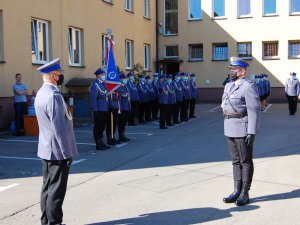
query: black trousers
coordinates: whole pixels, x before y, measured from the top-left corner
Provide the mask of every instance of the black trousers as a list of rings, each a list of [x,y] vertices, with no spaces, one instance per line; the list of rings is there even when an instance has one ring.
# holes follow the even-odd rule
[[[41,203],[40,203],[42,215],[41,218],[41,225],[57,225],[62,223],[63,217],[62,205],[64,200],[67,187],[69,168],[67,165],[67,160],[42,160],[43,170],[43,183],[41,193]]]
[[[166,121],[167,125],[169,125],[173,123],[174,121],[174,108],[175,104],[168,104],[167,107],[167,112]]]
[[[152,101],[147,102],[146,104],[145,117],[146,121],[152,121],[153,117],[152,119],[152,111],[154,103],[153,99]]]
[[[179,121],[179,114],[181,110],[183,102],[184,101],[177,101],[175,105],[174,106],[174,119],[173,117],[174,123],[178,123]]]
[[[165,127],[166,127],[166,123],[167,115],[168,105],[166,104],[160,104],[160,128]]]
[[[158,99],[156,99],[153,101],[152,114],[152,119],[157,119],[158,117],[159,107],[159,103]]]
[[[251,184],[254,171],[253,158],[252,154],[253,150],[253,147],[247,147],[247,146],[245,142],[245,137],[243,138],[234,138],[226,137],[228,147],[232,162],[233,168],[233,176],[235,181],[241,180],[244,182]]]
[[[118,131],[119,137],[122,136],[124,136],[126,126],[127,120],[128,122],[128,117],[130,112],[126,110],[121,110],[121,114],[118,114]]]
[[[180,113],[181,121],[187,121],[188,119],[188,112],[190,99],[185,99],[184,97]]]
[[[290,114],[294,115],[296,113],[297,109],[297,104],[298,100],[297,96],[287,96],[288,99],[289,109]]]
[[[143,102],[145,103],[141,103],[139,104],[138,113],[138,117],[139,123],[144,123],[145,121],[145,115],[147,107],[147,104],[149,103]]]
[[[24,126],[23,115],[27,114],[27,103],[25,102],[16,102],[18,103],[14,103],[15,119],[15,124],[16,132],[18,133],[23,132],[24,128]]]
[[[136,116],[138,113],[138,108],[139,102],[137,101],[130,101],[131,106],[131,110],[129,115],[128,122],[131,126],[132,125],[134,124],[134,120]]]
[[[94,124],[93,135],[95,140],[98,139],[102,139],[103,137],[103,133],[105,129],[107,122],[107,120],[108,112],[104,111],[95,111],[93,112],[94,120]]]
[[[118,122],[118,109],[113,109],[112,111],[110,110],[109,109],[107,122],[106,129],[107,139],[113,139],[114,135],[116,131],[116,129]],[[112,121],[113,123],[113,128],[111,125]]]
[[[193,98],[191,100],[190,98],[189,107],[190,105],[189,110],[189,116],[190,118],[195,116],[195,110],[196,100],[197,99]]]

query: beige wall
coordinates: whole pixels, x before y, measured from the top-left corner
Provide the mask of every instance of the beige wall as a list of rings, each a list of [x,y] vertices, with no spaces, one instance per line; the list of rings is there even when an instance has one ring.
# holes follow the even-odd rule
[[[36,68],[40,65],[33,65],[31,59],[31,18],[35,18],[50,21],[50,40],[51,45],[50,50],[50,59],[60,57],[65,73],[66,81],[74,77],[93,77],[94,71],[101,65],[101,35],[106,32],[107,28],[112,28],[114,40],[116,43],[114,51],[117,65],[124,70],[125,46],[125,39],[130,39],[134,41],[134,64],[139,63],[143,64],[143,43],[151,44],[151,71],[155,71],[156,28],[155,17],[155,0],[150,0],[150,20],[143,18],[144,6],[142,0],[134,1],[134,13],[124,11],[124,1],[118,0],[114,0],[112,4],[108,4],[100,0],[35,0],[0,0],[0,9],[3,15],[3,29],[4,63],[0,63],[0,74],[1,78],[0,87],[0,97],[8,97],[13,95],[11,88],[16,73],[21,73],[23,76],[23,81],[28,86],[29,90],[34,89],[38,89],[43,82]],[[68,42],[68,27],[70,26],[83,29],[84,37],[84,55],[84,68],[69,67]],[[68,92],[67,88],[63,87],[63,92]]]
[[[300,29],[296,28],[300,25],[300,16],[289,16],[289,1],[277,1],[277,11],[279,16],[269,17],[262,17],[262,1],[251,0],[252,5],[251,8],[252,18],[237,19],[237,0],[226,0],[225,12],[227,19],[219,20],[214,20],[211,18],[212,12],[212,0],[202,0],[202,21],[188,21],[188,0],[178,0],[179,16],[179,29],[178,36],[159,36],[159,59],[163,59],[164,55],[163,49],[167,45],[179,45],[179,59],[184,60],[180,68],[186,68],[189,73],[195,72],[198,76],[197,83],[202,87],[222,87],[222,83],[228,73],[227,66],[229,61],[212,61],[212,43],[228,42],[229,56],[237,55],[237,42],[252,41],[252,51],[253,59],[249,61],[250,67],[247,74],[259,74],[263,73],[268,74],[272,87],[282,87],[289,75],[290,71],[295,71],[300,75],[300,59],[288,59],[288,40],[300,40]],[[279,41],[279,60],[262,60],[262,41]],[[204,59],[202,62],[189,62],[188,44],[203,43]],[[164,23],[164,1],[159,1],[159,11],[158,22]],[[210,84],[205,84],[205,80],[210,80]]]

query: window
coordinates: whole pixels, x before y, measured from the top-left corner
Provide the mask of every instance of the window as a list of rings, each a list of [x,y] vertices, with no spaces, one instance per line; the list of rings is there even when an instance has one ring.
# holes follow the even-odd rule
[[[263,58],[266,59],[277,59],[278,57],[278,41],[271,41],[269,42],[263,42]]]
[[[4,11],[0,10],[0,62],[3,61],[4,61],[4,48],[3,33],[3,12]]]
[[[290,14],[293,15],[299,15],[300,13],[300,0],[290,0]]]
[[[251,16],[251,0],[238,0],[238,17],[247,17]]]
[[[300,58],[300,40],[296,40],[298,41],[289,41],[288,48],[288,57],[291,58]]]
[[[32,19],[31,22],[31,30],[32,50],[32,62],[35,63],[44,63],[48,61],[49,61],[49,33],[48,22],[46,21],[41,20],[37,19]]]
[[[244,42],[242,43],[238,43],[238,57],[245,59],[252,59],[252,43],[250,42]]]
[[[165,0],[165,35],[171,35],[178,34],[178,1],[176,0]]]
[[[148,0],[144,0],[144,17],[146,18],[150,18],[150,1]]]
[[[144,70],[150,70],[150,45],[148,44],[144,44]]]
[[[202,19],[202,13],[201,4],[201,0],[189,0],[189,20],[197,20]]]
[[[215,43],[217,44],[213,44],[213,60],[228,60],[228,44],[226,43]]]
[[[263,3],[263,12],[265,16],[270,15],[275,15],[276,13],[276,0],[264,0]]]
[[[81,66],[82,64],[82,30],[76,28],[70,27],[69,28],[68,37],[69,55],[69,65],[77,66]]]
[[[129,11],[133,11],[133,0],[125,0],[125,9]]]
[[[102,34],[102,66],[106,65],[107,64],[106,59],[107,61],[107,55],[106,57],[107,52],[106,54],[107,48],[108,36],[104,34]],[[113,37],[110,38],[113,40]]]
[[[203,44],[192,44],[190,45],[189,46],[189,60],[192,61],[198,61],[203,60]]]
[[[165,49],[165,58],[174,58],[179,56],[178,51],[178,46],[166,46]]]
[[[133,41],[129,40],[125,40],[125,68],[128,69],[132,69],[133,67]]]
[[[221,17],[225,17],[225,0],[213,0],[213,18]]]

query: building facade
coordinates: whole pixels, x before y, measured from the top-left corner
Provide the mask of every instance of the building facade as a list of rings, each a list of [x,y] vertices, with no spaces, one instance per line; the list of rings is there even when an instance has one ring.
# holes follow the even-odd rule
[[[1,78],[0,87],[0,129],[7,126],[13,117],[13,97],[12,85],[15,81],[15,74],[20,73],[23,77],[22,81],[27,85],[30,94],[33,89],[38,90],[42,83],[42,77],[36,69],[43,64],[55,58],[61,58],[61,65],[65,69],[65,83],[74,78],[94,78],[94,71],[104,63],[105,45],[107,38],[107,33],[111,33],[114,44],[115,61],[121,70],[129,71],[138,63],[142,65],[147,73],[155,72],[156,50],[156,0],[90,0],[86,1],[78,0],[0,0],[0,74]],[[69,91],[67,87],[63,86],[61,91],[65,94]]]
[[[271,98],[276,101],[285,99],[283,86],[291,71],[300,72],[300,29],[296,28],[300,25],[300,0],[226,0],[164,0],[158,1],[159,51],[160,68],[167,73],[173,73],[177,71],[185,71],[189,73],[196,73],[200,97],[204,101],[220,100],[223,89],[222,83],[227,76],[230,56],[238,56],[246,59],[250,66],[248,70],[248,78],[253,79],[255,74],[267,74],[271,83],[272,89]]]

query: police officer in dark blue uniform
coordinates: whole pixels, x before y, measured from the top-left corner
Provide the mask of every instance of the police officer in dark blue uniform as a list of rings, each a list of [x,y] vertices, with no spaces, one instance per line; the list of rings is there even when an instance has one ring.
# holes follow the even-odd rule
[[[172,80],[172,76],[173,75],[169,74],[165,77],[167,78],[166,84],[166,88],[168,93],[168,103],[167,114],[166,125],[169,126],[174,126],[173,120],[174,116],[174,110],[176,102],[176,95],[174,86]]]
[[[190,75],[190,86],[189,84],[190,88],[190,94],[191,92],[190,99],[189,116],[189,118],[196,118],[195,113],[195,109],[196,101],[198,98],[198,96],[197,85],[195,81],[196,79],[196,77],[194,73],[193,73],[191,74]]]
[[[159,78],[159,86],[158,90],[159,96],[160,116],[160,129],[165,129],[169,128],[166,126],[167,113],[168,107],[168,91],[166,87],[165,79],[165,75],[160,75]]]
[[[145,81],[145,75],[140,75],[140,81],[137,86],[139,95],[139,111],[138,115],[139,119],[139,123],[142,124],[146,122],[145,120],[145,116],[148,100],[147,89]]]
[[[188,115],[189,106],[191,93],[190,92],[190,85],[188,79],[188,74],[184,73],[182,73],[181,76],[181,84],[183,88],[183,103],[181,109],[180,115],[181,117],[181,121],[183,122],[187,122],[189,120]]]
[[[224,115],[224,132],[228,146],[233,166],[234,192],[222,200],[226,203],[231,203],[235,202],[238,207],[249,203],[249,192],[254,171],[254,167],[252,158],[254,138],[258,131],[260,116],[260,105],[257,87],[255,83],[245,78],[247,66],[249,66],[247,62],[240,58],[235,57],[231,57],[231,62],[229,66],[232,82],[226,84],[222,99],[222,107]]]
[[[107,90],[104,82],[105,80],[106,72],[100,68],[95,71],[96,79],[92,84],[91,83],[89,98],[90,96],[90,105],[93,112],[94,119],[94,123],[93,134],[96,145],[96,150],[105,150],[110,148],[110,146],[107,146],[103,141],[103,133],[105,129],[107,121],[108,115],[108,101]]]
[[[152,114],[152,118],[153,120],[157,120],[158,119],[159,103],[159,98],[158,91],[159,83],[158,79],[159,75],[158,73],[154,73],[153,76],[152,85],[154,92],[154,98],[155,98],[153,102]]]
[[[131,126],[135,126],[136,124],[134,120],[135,120],[135,115],[138,114],[139,98],[138,90],[137,88],[137,84],[135,84],[135,78],[133,72],[129,72],[127,75],[127,76],[129,79],[126,85],[129,91],[130,100],[130,104],[131,108],[130,107],[130,112],[128,120],[128,125]]]
[[[176,103],[174,107],[173,121],[175,125],[180,123],[179,117],[179,113],[181,109],[183,100],[183,89],[182,85],[180,81],[180,73],[177,73],[173,82],[174,90],[175,88],[176,99]]]
[[[146,79],[146,84],[145,82],[147,92],[148,100],[148,102],[146,104],[146,108],[145,117],[146,121],[152,121],[152,113],[154,105],[155,99],[155,95],[154,90],[152,84],[151,78],[149,75],[145,77]]]
[[[123,73],[122,72],[119,76],[121,80],[121,86],[117,89],[118,95],[119,106],[118,121],[118,132],[119,136],[118,143],[125,142],[129,141],[130,139],[125,136],[125,132],[126,124],[127,123],[130,111],[130,103],[129,92],[126,85],[127,83],[127,76]]]
[[[108,97],[109,107],[107,123],[106,127],[107,143],[109,145],[114,145],[119,144],[115,138],[116,129],[118,122],[118,114],[120,114],[120,109],[118,92],[115,89]]]

